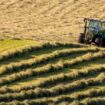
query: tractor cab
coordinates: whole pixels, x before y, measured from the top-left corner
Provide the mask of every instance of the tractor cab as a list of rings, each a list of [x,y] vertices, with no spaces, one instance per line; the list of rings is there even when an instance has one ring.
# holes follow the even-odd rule
[[[81,43],[88,43],[86,44],[95,43],[97,45],[101,46],[105,46],[105,21],[97,20],[93,19],[89,19],[85,18],[84,21],[84,32],[80,34],[79,41]]]

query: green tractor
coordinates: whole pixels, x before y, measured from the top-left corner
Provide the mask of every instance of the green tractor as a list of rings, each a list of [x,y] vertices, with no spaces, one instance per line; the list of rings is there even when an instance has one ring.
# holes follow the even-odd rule
[[[95,44],[99,46],[105,46],[105,21],[91,19],[85,18],[84,21],[85,25],[84,26],[84,33],[81,33],[79,39],[79,43],[91,44],[91,43]]]

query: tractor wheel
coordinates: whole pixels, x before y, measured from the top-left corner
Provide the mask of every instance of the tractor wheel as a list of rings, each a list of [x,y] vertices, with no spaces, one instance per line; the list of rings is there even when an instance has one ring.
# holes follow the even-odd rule
[[[85,40],[86,45],[87,44],[91,44],[92,43],[92,39],[93,35],[91,32],[88,32],[86,35]]]
[[[98,37],[95,39],[95,44],[98,46],[103,46],[103,39]]]
[[[84,35],[85,34],[81,33],[78,40],[79,43],[84,43]]]
[[[94,41],[97,46],[101,46],[102,44],[102,38],[100,38],[96,37]]]
[[[100,46],[105,47],[105,38],[102,38],[102,45]]]

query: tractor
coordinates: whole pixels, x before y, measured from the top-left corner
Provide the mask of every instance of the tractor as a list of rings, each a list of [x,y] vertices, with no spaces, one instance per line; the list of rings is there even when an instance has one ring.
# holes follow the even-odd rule
[[[102,46],[105,47],[105,21],[98,20],[94,19],[90,19],[86,18],[84,20],[85,25],[84,26],[84,32],[80,34],[79,39],[79,43],[92,44],[94,44],[98,46]]]

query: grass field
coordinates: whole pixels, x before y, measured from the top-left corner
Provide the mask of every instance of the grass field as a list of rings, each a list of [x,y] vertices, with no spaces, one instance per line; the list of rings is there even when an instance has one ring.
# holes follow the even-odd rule
[[[93,18],[98,19],[105,20],[105,0],[0,0],[0,105],[105,105],[105,48],[97,47],[93,45],[84,45],[77,43],[78,36],[83,30],[84,25],[83,20],[85,18]]]
[[[62,43],[40,43],[28,40],[5,40],[0,42],[0,96],[0,105],[105,105],[105,54],[105,50],[104,48],[100,48],[93,46],[82,45],[78,44]]]
[[[96,18],[100,19],[105,20],[105,13],[104,15],[105,9],[105,0],[7,0],[0,0],[0,39],[5,38],[16,38],[20,39],[24,38],[27,39],[31,39],[39,41],[59,41],[71,42],[76,41],[78,36],[80,32],[83,32],[83,18]]]

